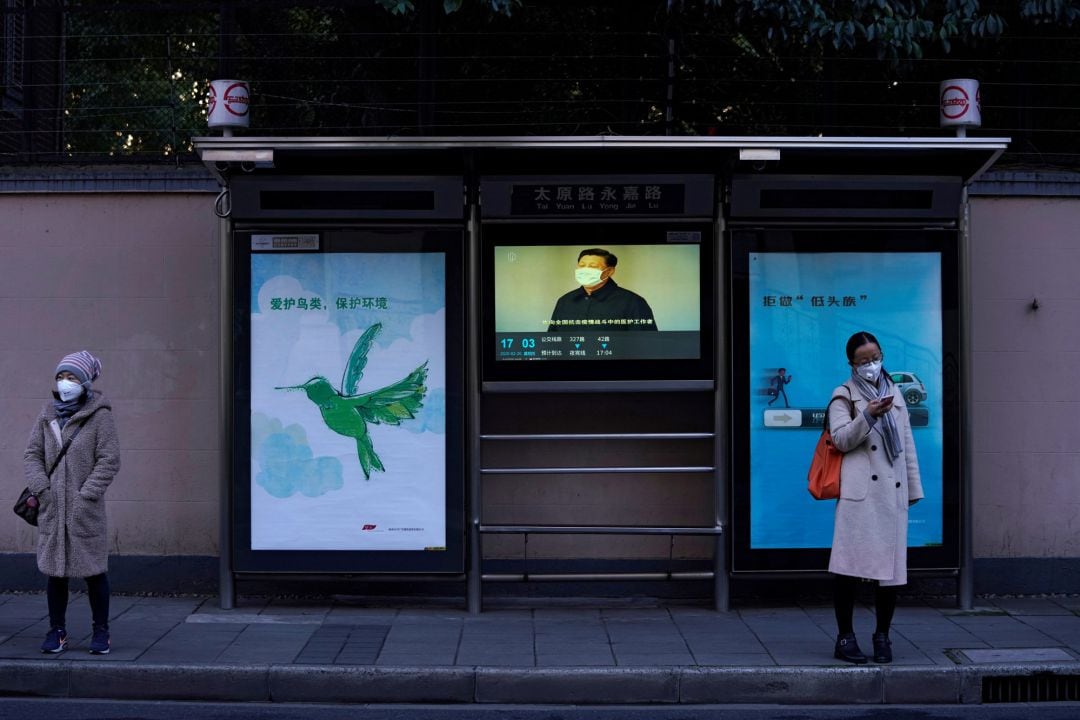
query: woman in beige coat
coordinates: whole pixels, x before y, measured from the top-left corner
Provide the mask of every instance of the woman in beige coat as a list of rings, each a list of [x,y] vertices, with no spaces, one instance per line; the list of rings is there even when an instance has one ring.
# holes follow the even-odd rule
[[[838,628],[835,658],[862,664],[868,660],[858,647],[853,628],[853,613],[859,579],[876,581],[875,594],[876,629],[873,638],[874,662],[889,663],[892,659],[889,631],[896,602],[897,587],[907,583],[907,549],[908,507],[923,497],[916,452],[908,412],[901,395],[882,366],[883,357],[879,341],[868,332],[855,333],[847,342],[846,353],[852,376],[833,391],[828,410],[829,427],[836,448],[845,453],[842,464],[840,496],[836,508],[829,571],[835,575],[835,612]]]
[[[85,578],[92,613],[93,631],[89,649],[94,655],[110,652],[109,617],[109,585],[107,575],[108,539],[104,495],[120,466],[117,435],[109,401],[91,385],[100,372],[101,363],[86,350],[63,357],[55,372],[54,401],[46,404],[33,426],[24,457],[25,477],[39,509],[37,553],[38,569],[47,576],[47,597],[50,620],[50,628],[41,647],[42,652],[57,653],[63,651],[67,645],[66,616],[69,578]],[[66,443],[68,448],[61,458],[61,451]]]

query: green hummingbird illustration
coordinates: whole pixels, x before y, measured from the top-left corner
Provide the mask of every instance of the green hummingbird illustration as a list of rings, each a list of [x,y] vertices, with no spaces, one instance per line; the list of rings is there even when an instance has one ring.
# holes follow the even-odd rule
[[[386,471],[374,448],[367,427],[369,423],[376,424],[399,425],[403,420],[412,419],[420,408],[426,391],[427,360],[400,381],[373,392],[357,394],[357,388],[367,362],[367,355],[374,339],[381,330],[381,323],[376,323],[368,328],[357,341],[352,350],[344,374],[340,391],[336,390],[325,377],[317,376],[298,386],[275,387],[281,390],[303,390],[318,407],[325,423],[333,432],[356,439],[358,458],[366,480],[373,470]]]

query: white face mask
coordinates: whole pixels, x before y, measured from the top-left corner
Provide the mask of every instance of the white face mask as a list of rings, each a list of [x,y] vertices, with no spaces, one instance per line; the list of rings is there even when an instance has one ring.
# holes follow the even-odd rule
[[[583,286],[588,287],[595,285],[601,282],[602,270],[596,268],[582,267],[575,270],[575,279],[577,283]]]
[[[881,361],[877,361],[857,367],[857,371],[860,376],[869,382],[876,383],[879,377],[882,367]]]
[[[74,399],[78,397],[83,393],[84,389],[82,385],[76,382],[69,380],[61,380],[57,382],[57,391],[62,401],[66,402]]]

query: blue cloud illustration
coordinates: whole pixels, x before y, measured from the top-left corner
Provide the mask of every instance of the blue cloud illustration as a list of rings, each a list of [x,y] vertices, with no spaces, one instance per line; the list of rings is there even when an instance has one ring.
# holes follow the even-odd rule
[[[343,487],[342,463],[336,458],[327,456],[315,458],[307,442],[306,433],[302,427],[295,424],[265,435],[258,449],[260,469],[255,481],[273,497],[286,498],[298,493],[308,497],[317,497]],[[280,422],[273,420],[270,424],[280,428]]]
[[[431,432],[438,434],[445,434],[446,430],[445,418],[446,414],[446,395],[444,389],[438,388],[436,389],[429,389],[423,401],[423,406],[413,421],[402,423],[401,427],[406,429],[413,433]]]

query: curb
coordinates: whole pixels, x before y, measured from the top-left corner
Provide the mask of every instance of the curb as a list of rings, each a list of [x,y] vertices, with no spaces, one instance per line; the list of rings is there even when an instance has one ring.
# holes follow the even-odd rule
[[[266,666],[268,686],[265,699],[276,702],[376,703],[475,703],[475,669],[470,667],[415,667],[270,665]]]
[[[832,704],[980,704],[984,677],[1080,676],[1080,664],[1038,663],[969,666],[815,667],[562,667],[558,668],[508,667],[408,667],[242,664],[165,664],[122,662],[0,660],[0,696],[25,696],[140,700],[358,703],[533,704]]]
[[[553,668],[480,667],[476,669],[476,702],[504,704],[670,704],[679,703],[679,684],[682,668],[674,667],[570,667]]]

